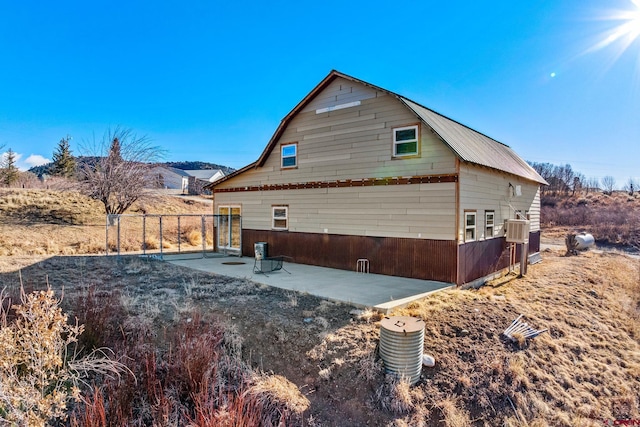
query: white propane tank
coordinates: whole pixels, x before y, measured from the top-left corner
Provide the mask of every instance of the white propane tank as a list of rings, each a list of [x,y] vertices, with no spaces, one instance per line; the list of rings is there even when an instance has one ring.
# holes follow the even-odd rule
[[[593,236],[591,234],[587,233],[581,233],[576,235],[577,246],[576,249],[581,250],[585,250],[594,245],[595,244],[595,240]]]

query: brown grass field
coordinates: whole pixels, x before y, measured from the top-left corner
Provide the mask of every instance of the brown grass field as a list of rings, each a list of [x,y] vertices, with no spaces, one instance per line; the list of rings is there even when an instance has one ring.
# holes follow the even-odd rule
[[[448,290],[414,303],[392,314],[417,316],[426,322],[425,351],[436,358],[435,368],[424,368],[420,381],[413,387],[386,375],[376,351],[380,316],[370,311],[355,316],[348,313],[354,308],[298,293],[271,288],[248,281],[207,274],[136,256],[120,257],[58,255],[37,246],[48,241],[33,232],[31,247],[24,246],[13,256],[0,256],[0,285],[16,296],[21,279],[26,290],[46,288],[47,281],[60,295],[64,289],[63,308],[86,325],[81,344],[87,348],[109,346],[136,376],[136,383],[129,374],[117,381],[96,377],[92,388],[85,390],[86,403],[74,407],[67,425],[174,425],[223,426],[256,425],[331,426],[601,426],[608,422],[640,419],[640,260],[619,253],[591,251],[567,258],[562,249],[543,251],[543,262],[529,267],[526,277],[506,275],[477,290]],[[39,210],[24,210],[22,216],[0,204],[3,242],[6,230],[25,224],[46,226],[49,233],[74,241],[65,235],[70,225],[45,223]],[[521,313],[533,327],[549,330],[535,339],[518,343],[504,338],[500,333]],[[12,248],[3,243],[0,251],[11,255]],[[89,209],[86,218],[101,216]]]
[[[42,255],[105,254],[106,236],[105,230],[106,218],[102,204],[75,192],[67,191],[28,189],[0,189],[0,255]],[[127,214],[212,214],[211,204],[180,197],[153,196],[135,204]],[[142,251],[142,222],[138,219],[123,219],[121,251]],[[182,218],[182,245],[191,246],[195,249],[201,248],[202,239],[200,235],[188,235],[195,229],[200,232],[199,218],[192,219]],[[174,217],[165,226],[164,249],[177,249],[176,221]],[[147,249],[159,249],[158,223],[149,219],[146,243]],[[111,227],[109,238],[111,252],[116,250],[116,238],[115,227]],[[212,243],[212,233],[208,233],[206,237],[209,247]]]

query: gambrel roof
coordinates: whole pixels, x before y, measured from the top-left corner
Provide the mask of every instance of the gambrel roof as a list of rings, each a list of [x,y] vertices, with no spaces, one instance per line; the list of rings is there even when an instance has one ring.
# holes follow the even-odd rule
[[[455,154],[462,161],[486,167],[518,176],[528,180],[543,184],[548,184],[540,175],[508,146],[402,96],[390,91],[355,78],[340,72],[333,70],[303,99],[285,116],[257,161],[235,172],[216,182],[218,184],[251,168],[263,166],[268,157],[277,144],[281,136],[293,118],[333,81],[338,78],[358,83],[396,98],[411,111],[424,123],[430,127],[433,131]]]

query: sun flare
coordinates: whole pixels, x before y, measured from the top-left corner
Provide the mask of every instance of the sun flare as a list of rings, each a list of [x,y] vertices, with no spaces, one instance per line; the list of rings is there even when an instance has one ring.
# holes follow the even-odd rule
[[[587,50],[587,52],[593,52],[610,46],[615,45],[617,52],[616,57],[622,55],[640,36],[640,0],[630,0],[631,5],[631,9],[611,11],[607,16],[600,19],[609,22],[614,22],[618,24],[604,33],[600,41]]]

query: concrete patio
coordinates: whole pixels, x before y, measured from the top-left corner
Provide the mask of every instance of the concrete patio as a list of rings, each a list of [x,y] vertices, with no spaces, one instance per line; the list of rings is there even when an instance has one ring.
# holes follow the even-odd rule
[[[192,257],[181,255],[166,255],[162,258],[168,262],[193,269],[227,276],[247,279],[258,283],[289,290],[304,292],[330,300],[343,302],[362,308],[369,307],[381,312],[386,313],[395,308],[401,307],[413,301],[427,296],[432,293],[454,287],[451,283],[414,279],[374,274],[365,274],[349,271],[284,262],[284,269],[265,274],[253,272],[255,258],[230,256],[203,257],[199,254]]]

